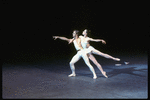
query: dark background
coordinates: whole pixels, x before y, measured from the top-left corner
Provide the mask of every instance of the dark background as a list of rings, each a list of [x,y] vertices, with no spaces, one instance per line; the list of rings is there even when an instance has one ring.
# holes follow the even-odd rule
[[[72,38],[72,30],[76,29],[80,30],[80,34],[85,28],[91,30],[91,34],[90,37],[103,39],[106,41],[106,45],[101,43],[90,42],[91,45],[102,52],[107,53],[111,55],[124,55],[122,56],[130,55],[147,54],[148,50],[149,29],[150,27],[148,19],[149,17],[148,6],[148,2],[144,1],[124,1],[120,0],[116,1],[106,1],[100,0],[96,1],[92,0],[77,1],[54,1],[50,0],[44,1],[37,1],[39,0],[31,1],[22,0],[14,1],[2,0],[1,13],[1,25],[0,29],[2,45],[2,58],[5,63],[16,63],[42,61],[55,61],[58,59],[62,59],[66,58],[70,60],[71,58],[76,52],[73,44],[69,45],[66,41],[56,40],[55,42],[51,36],[57,35]]]

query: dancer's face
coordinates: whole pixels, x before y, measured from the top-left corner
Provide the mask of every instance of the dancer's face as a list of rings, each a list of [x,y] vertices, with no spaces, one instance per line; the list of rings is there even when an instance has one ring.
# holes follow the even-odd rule
[[[82,35],[86,36],[87,34],[87,30],[85,29],[82,34]]]
[[[72,37],[76,37],[76,32],[74,30],[72,35],[74,36]]]

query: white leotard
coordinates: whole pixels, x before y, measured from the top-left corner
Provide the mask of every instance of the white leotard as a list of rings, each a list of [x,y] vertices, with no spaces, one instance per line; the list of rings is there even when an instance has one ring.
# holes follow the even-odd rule
[[[84,49],[88,49],[86,48],[88,43],[85,39],[85,42],[83,39],[85,38],[83,36],[79,36],[81,40],[81,44],[83,48]]]
[[[83,36],[79,36],[79,37],[81,40],[81,44],[83,48],[86,52],[87,53],[91,53],[94,48],[95,47],[90,46],[87,48],[88,41],[85,40]],[[87,38],[89,38],[88,36]],[[83,41],[83,39],[84,39],[84,40]]]

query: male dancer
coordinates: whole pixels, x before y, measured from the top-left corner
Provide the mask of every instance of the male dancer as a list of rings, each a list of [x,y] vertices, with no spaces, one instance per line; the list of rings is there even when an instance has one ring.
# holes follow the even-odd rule
[[[83,49],[81,45],[81,40],[78,36],[79,31],[78,30],[74,30],[72,36],[73,34],[73,39],[69,39],[65,37],[55,36],[52,37],[56,40],[58,38],[62,40],[68,41],[70,44],[71,40],[74,44],[76,51],[77,49],[77,54],[71,59],[70,63],[70,67],[72,71],[72,74],[68,75],[69,77],[76,76],[75,71],[75,69],[74,64],[82,57],[86,64],[89,68],[93,74],[93,79],[96,79],[97,77],[94,69],[92,65],[91,65],[87,56],[87,54]]]

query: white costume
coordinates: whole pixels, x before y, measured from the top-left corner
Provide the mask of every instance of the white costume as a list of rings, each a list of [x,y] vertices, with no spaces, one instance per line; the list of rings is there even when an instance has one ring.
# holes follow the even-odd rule
[[[77,50],[77,54],[71,59],[70,63],[70,67],[72,71],[72,74],[69,75],[69,77],[72,76],[76,76],[75,73],[75,69],[74,64],[82,57],[85,62],[85,63],[89,68],[93,74],[93,79],[96,79],[97,77],[95,73],[95,71],[92,65],[90,64],[89,59],[87,56],[87,54],[84,49],[81,49],[77,43],[77,41],[75,40],[73,40],[74,45],[76,50]]]
[[[83,36],[79,36],[79,37],[81,40],[81,44],[85,52],[88,54],[94,53],[94,52],[96,49],[94,47],[90,46],[87,48],[87,46],[89,43],[88,44],[89,37],[84,38]],[[93,61],[92,59],[93,62],[99,69],[106,78],[108,78],[108,75],[107,77],[105,70],[104,72],[100,64],[95,60]],[[94,59],[96,58],[91,57]],[[92,53],[92,51],[93,51],[93,52]]]
[[[87,54],[89,53],[93,53],[104,57],[107,58],[112,59],[117,61],[121,61],[120,60],[119,58],[115,58],[107,54],[102,53],[94,48],[95,47],[89,46],[87,49],[86,45],[87,46],[88,43],[89,45],[88,41],[86,41],[90,38],[88,37],[84,38],[83,36],[79,36],[79,37],[81,40],[81,44],[83,48]],[[86,39],[87,39],[87,40],[86,40]]]
[[[81,40],[81,44],[86,53],[91,53],[93,49],[94,51],[95,48],[92,46],[87,47],[89,48],[86,47],[88,43],[87,41],[83,41],[84,36],[83,38],[83,36],[79,36],[79,37]],[[89,38],[88,36],[87,38]]]

